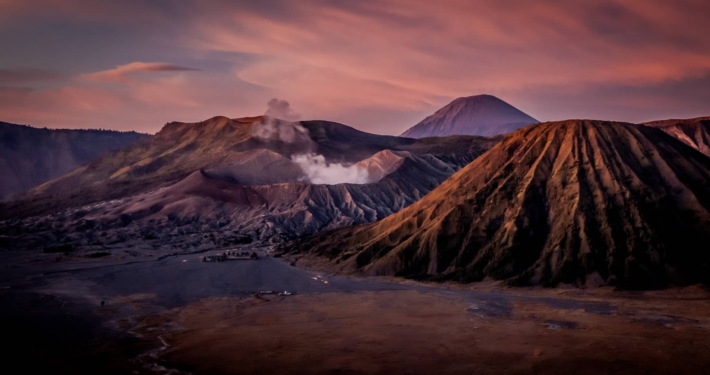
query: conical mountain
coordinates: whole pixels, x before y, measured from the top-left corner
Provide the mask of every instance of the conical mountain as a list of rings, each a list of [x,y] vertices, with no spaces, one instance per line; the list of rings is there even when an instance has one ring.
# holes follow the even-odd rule
[[[450,136],[451,135],[471,135],[490,136],[509,133],[523,127],[540,122],[495,96],[487,95],[478,95],[476,96],[458,98],[403,133],[403,137],[417,138]]]
[[[606,284],[632,288],[647,288],[708,281],[710,276],[710,159],[658,129],[632,124],[595,121],[572,120],[534,125],[517,131],[454,175],[415,204],[377,223],[325,233],[295,246],[326,258],[328,268],[347,272],[467,281],[476,281],[489,277],[519,284],[555,285],[561,283],[581,285]]]
[[[656,127],[662,130],[701,152],[710,157],[710,117],[697,118],[680,120],[675,119],[649,122],[643,124],[649,126]]]

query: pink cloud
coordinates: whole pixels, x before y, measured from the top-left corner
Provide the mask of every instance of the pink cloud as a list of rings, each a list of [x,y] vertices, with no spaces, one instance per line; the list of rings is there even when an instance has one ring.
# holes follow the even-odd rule
[[[196,37],[190,42],[196,48],[256,54],[264,58],[238,71],[239,76],[249,82],[278,90],[284,98],[298,98],[300,108],[309,113],[331,113],[347,106],[384,105],[396,110],[434,107],[454,97],[486,92],[513,97],[521,90],[532,91],[536,89],[580,90],[612,82],[619,85],[655,85],[667,81],[702,77],[710,72],[710,40],[702,36],[710,33],[710,25],[695,22],[708,6],[694,1],[672,3],[659,1],[622,3],[591,0],[571,3],[546,1],[531,3],[509,2],[436,2],[391,0],[375,4],[362,3],[352,8],[329,7],[313,1],[304,1],[291,17],[284,19],[267,14],[225,10],[215,18],[195,18],[192,24]],[[689,22],[698,28],[683,27],[682,22]]]
[[[116,68],[97,72],[85,75],[84,78],[94,81],[105,82],[120,82],[124,81],[131,76],[140,73],[180,72],[191,71],[200,71],[198,69],[165,63],[155,63],[133,62],[131,63],[117,66]]]
[[[97,127],[139,131],[153,133],[159,130],[164,123],[171,121],[200,121],[216,115],[238,117],[244,114],[257,115],[263,112],[265,99],[254,95],[260,93],[258,88],[250,88],[235,76],[231,78],[215,74],[193,75],[169,68],[170,75],[133,74],[146,71],[142,69],[126,69],[101,76],[99,80],[92,80],[82,77],[65,82],[59,87],[36,89],[25,87],[0,87],[0,118],[4,121],[29,124],[40,127],[85,128]],[[164,71],[163,67],[151,66],[149,72]],[[122,85],[105,85],[104,82],[118,82]],[[273,94],[264,93],[263,98]]]
[[[110,25],[120,31],[141,30],[137,56],[179,55],[184,64],[204,69],[200,74],[190,74],[191,68],[160,62],[134,62],[97,72],[83,74],[59,88],[36,89],[18,96],[27,102],[24,123],[51,114],[65,122],[97,121],[102,113],[119,127],[140,121],[150,130],[169,120],[206,118],[218,114],[239,116],[263,113],[264,103],[273,97],[286,98],[306,118],[336,119],[361,128],[395,134],[416,122],[412,114],[423,116],[456,97],[485,93],[495,94],[542,120],[581,115],[600,118],[647,119],[646,112],[660,108],[689,108],[697,112],[698,104],[684,104],[670,88],[710,77],[710,23],[706,21],[710,3],[698,0],[664,0],[494,1],[454,1],[392,0],[324,3],[316,0],[263,2],[207,0],[203,2],[185,2],[175,6],[142,1],[98,2],[87,0],[42,0],[23,2],[0,0],[0,20],[26,24],[27,15],[85,25]],[[20,109],[0,102],[0,118],[19,117]],[[200,64],[215,55],[220,56],[218,72]],[[29,85],[36,78],[28,77],[0,84]],[[630,88],[656,90],[652,96]],[[627,97],[599,94],[622,91]],[[174,58],[142,58],[146,60],[170,61]],[[579,102],[559,101],[561,97],[573,98]],[[243,61],[231,56],[249,56]]]

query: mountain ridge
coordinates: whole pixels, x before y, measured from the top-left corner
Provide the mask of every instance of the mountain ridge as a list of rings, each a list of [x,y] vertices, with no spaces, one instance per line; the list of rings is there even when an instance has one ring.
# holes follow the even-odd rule
[[[59,129],[37,128],[26,125],[22,125],[0,122],[0,171],[3,177],[0,183],[0,200],[7,199],[14,195],[22,193],[33,187],[57,177],[107,152],[127,146],[152,136],[135,132],[123,132],[110,130],[92,129]]]
[[[154,136],[124,149],[117,150],[94,160],[66,174],[39,186],[15,200],[0,205],[0,217],[28,216],[46,213],[52,210],[85,205],[90,203],[120,198],[171,185],[200,169],[214,169],[220,166],[232,165],[252,156],[251,152],[256,149],[266,149],[290,159],[291,155],[312,153],[323,155],[326,162],[352,164],[370,157],[376,153],[386,149],[424,154],[437,154],[444,158],[455,158],[460,154],[479,154],[497,142],[498,138],[493,139],[471,136],[456,136],[445,138],[415,139],[365,133],[345,125],[324,121],[306,121],[295,123],[272,119],[262,116],[232,119],[220,115],[198,123],[171,122],[165,125],[163,129]],[[294,139],[281,139],[285,134]]]
[[[367,223],[381,219],[415,202],[459,169],[484,152],[485,144],[481,144],[479,151],[463,148],[457,153],[446,155],[423,154],[411,151],[383,150],[351,166],[369,174],[367,183],[342,183],[330,184],[310,183],[297,161],[266,149],[243,151],[247,155],[236,163],[195,171],[175,183],[142,193],[93,203],[79,207],[53,211],[48,215],[39,215],[0,222],[0,246],[31,249],[69,243],[74,249],[106,248],[114,245],[144,247],[148,244],[154,249],[170,250],[175,247],[228,246],[236,239],[267,245],[280,243],[298,236],[343,226]],[[457,149],[449,147],[449,153]]]

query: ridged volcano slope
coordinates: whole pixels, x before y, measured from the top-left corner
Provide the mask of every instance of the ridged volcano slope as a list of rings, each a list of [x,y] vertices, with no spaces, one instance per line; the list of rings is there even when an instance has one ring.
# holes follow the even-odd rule
[[[175,249],[179,247],[193,249],[202,246],[214,247],[229,246],[238,238],[256,244],[276,244],[303,235],[350,225],[375,222],[415,202],[477,156],[473,154],[439,156],[401,151],[384,150],[356,164],[369,173],[370,183],[358,184],[341,183],[332,185],[307,183],[296,179],[297,167],[293,161],[271,151],[261,149],[253,151],[253,155],[242,163],[209,170],[199,170],[173,185],[137,195],[61,211],[54,214],[0,222],[0,248],[17,249],[34,249],[58,245],[71,245],[75,249],[89,249],[98,243],[112,245]]]
[[[561,283],[584,285],[607,283],[632,288],[645,288],[708,281],[710,252],[710,159],[657,129],[632,124],[576,120],[539,124],[516,131],[488,152],[471,163],[415,204],[377,223],[324,233],[295,245],[297,249],[326,257],[331,268],[346,272],[474,281],[488,277],[507,280],[512,283],[554,285]]]
[[[169,226],[171,218],[198,218],[203,222],[223,221],[229,223],[219,229],[225,232],[234,231],[259,241],[277,243],[284,239],[322,230],[377,221],[415,202],[442,182],[461,167],[457,162],[449,162],[430,155],[417,155],[407,152],[393,153],[387,149],[360,163],[379,178],[376,182],[365,184],[341,184],[331,185],[289,182],[260,185],[243,185],[217,177],[210,171],[198,171],[170,187],[127,199],[124,203],[110,209],[103,208],[89,209],[86,218],[108,226],[119,221],[121,216],[129,216],[137,228],[154,227],[161,225]],[[383,168],[387,174],[378,174]]]

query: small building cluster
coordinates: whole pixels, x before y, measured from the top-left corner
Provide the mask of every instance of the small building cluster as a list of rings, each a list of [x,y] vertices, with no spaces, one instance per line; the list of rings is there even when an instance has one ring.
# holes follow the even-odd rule
[[[241,251],[232,250],[228,250],[221,254],[213,255],[207,255],[202,258],[203,262],[221,262],[231,260],[256,260],[258,257],[256,252]]]

